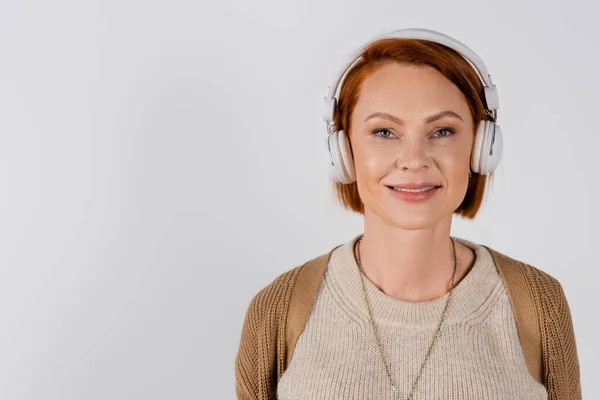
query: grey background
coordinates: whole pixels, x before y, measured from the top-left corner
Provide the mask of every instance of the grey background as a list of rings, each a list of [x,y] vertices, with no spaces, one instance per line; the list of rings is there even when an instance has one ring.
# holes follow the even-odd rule
[[[598,172],[600,85],[596,2],[581,0],[478,1],[302,0],[147,1],[1,0],[0,11],[0,398],[9,400],[154,399],[233,399],[234,391],[233,365],[244,314],[253,295],[278,275],[361,232],[362,219],[339,208],[329,191],[321,103],[332,77],[358,46],[384,29],[423,27],[440,30],[466,43],[485,60],[501,94],[500,124],[505,135],[505,154],[491,194],[476,222],[455,219],[453,234],[488,245],[546,271],[561,281],[571,306],[577,339],[585,398],[600,398],[600,376],[598,234],[600,196]]]

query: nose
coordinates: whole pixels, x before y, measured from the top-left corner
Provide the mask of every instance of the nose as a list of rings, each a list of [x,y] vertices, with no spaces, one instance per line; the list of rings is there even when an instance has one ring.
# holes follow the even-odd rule
[[[406,171],[417,171],[423,168],[428,168],[431,161],[427,153],[427,143],[421,138],[415,138],[413,139],[405,139],[399,149],[396,164],[399,169]]]

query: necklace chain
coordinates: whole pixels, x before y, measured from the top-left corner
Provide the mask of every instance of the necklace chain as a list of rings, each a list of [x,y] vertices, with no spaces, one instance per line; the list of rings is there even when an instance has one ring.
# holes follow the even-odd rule
[[[398,395],[397,390],[390,372],[390,369],[386,360],[377,327],[374,321],[371,305],[366,292],[365,283],[364,271],[361,264],[360,249],[360,245],[364,236],[361,236],[356,244],[357,256],[357,262],[361,279],[362,288],[370,319],[377,345],[389,379],[393,395],[394,400],[396,400]],[[454,239],[451,238],[454,262],[454,267],[451,280],[450,291],[445,304],[443,311],[432,340],[422,364],[408,396],[408,400],[412,399],[413,394],[435,343],[439,335],[440,329],[446,315],[446,313],[454,287],[455,278],[457,266],[457,259]]]

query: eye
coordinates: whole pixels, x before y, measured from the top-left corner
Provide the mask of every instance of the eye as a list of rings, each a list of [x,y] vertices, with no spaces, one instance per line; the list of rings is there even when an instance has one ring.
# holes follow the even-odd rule
[[[433,136],[436,137],[448,137],[455,134],[455,130],[449,127],[445,127],[438,130]]]
[[[373,130],[373,134],[382,138],[386,139],[390,139],[394,137],[395,136],[389,129],[381,128],[383,129],[378,129],[374,131]]]

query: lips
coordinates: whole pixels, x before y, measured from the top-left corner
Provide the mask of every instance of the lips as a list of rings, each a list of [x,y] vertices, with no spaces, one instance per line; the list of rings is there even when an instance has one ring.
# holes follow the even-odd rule
[[[413,188],[395,187],[391,187],[389,188],[400,192],[415,193],[420,193],[439,188],[441,186],[430,185],[432,186],[426,186],[418,188]]]
[[[429,187],[440,187],[442,186],[437,183],[433,182],[408,182],[410,183],[405,183],[390,185],[385,185],[390,188],[401,189],[421,189]]]
[[[393,196],[408,202],[412,203],[426,201],[434,196],[442,186],[432,182],[411,182],[398,185],[390,186],[386,185]]]

